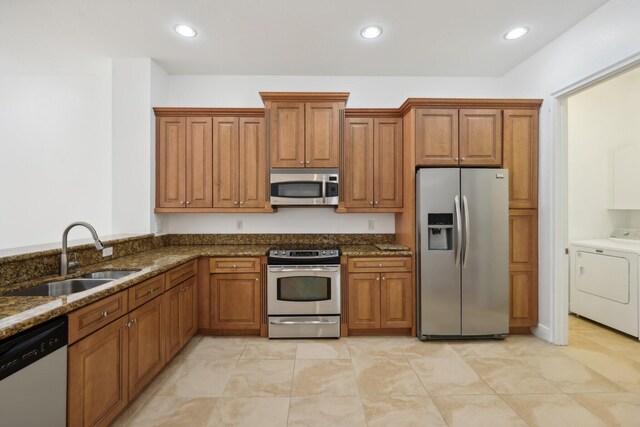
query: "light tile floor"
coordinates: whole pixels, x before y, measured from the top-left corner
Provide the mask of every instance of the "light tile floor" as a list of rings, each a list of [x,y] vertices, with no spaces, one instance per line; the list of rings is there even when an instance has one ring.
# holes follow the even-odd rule
[[[351,337],[338,340],[270,340],[253,337],[241,338],[195,337],[116,421],[115,426],[248,426],[252,427],[305,426],[366,426],[373,427],[394,426],[640,426],[640,343],[636,340],[574,316],[570,316],[570,344],[565,347],[554,346],[531,336],[510,336],[504,341],[469,341],[423,342],[407,337]]]

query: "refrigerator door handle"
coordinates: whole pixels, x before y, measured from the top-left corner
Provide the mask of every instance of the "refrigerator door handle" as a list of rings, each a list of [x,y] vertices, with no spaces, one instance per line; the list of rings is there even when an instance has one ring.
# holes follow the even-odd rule
[[[469,248],[470,234],[470,229],[469,222],[470,224],[469,215],[469,211],[468,202],[466,196],[463,196],[463,204],[465,221],[464,232],[465,238],[464,249],[462,255],[462,261],[463,269],[467,264],[467,253]]]
[[[455,254],[455,265],[459,266],[461,254],[462,244],[462,224],[461,215],[460,200],[458,195],[454,196],[454,201],[456,212],[456,227],[457,225],[456,232],[457,238]]]

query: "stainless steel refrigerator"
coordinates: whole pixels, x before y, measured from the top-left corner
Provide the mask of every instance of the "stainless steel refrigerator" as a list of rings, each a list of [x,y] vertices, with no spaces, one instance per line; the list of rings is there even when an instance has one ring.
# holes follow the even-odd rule
[[[419,339],[451,337],[489,337],[502,338],[508,334],[509,299],[508,246],[508,171],[503,169],[429,168],[418,170],[416,178],[416,209],[418,316],[417,322]]]

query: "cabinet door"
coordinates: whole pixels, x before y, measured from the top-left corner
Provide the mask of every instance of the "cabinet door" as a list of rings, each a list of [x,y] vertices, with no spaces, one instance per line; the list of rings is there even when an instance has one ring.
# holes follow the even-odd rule
[[[340,117],[338,103],[307,102],[305,108],[305,166],[315,168],[325,167],[336,168],[339,166],[339,149]]]
[[[374,145],[375,149],[374,160],[374,179],[375,183],[374,188],[374,207],[387,208],[402,207],[403,203],[402,190],[402,120],[399,118],[389,118],[387,119],[375,119],[374,126]]]
[[[238,169],[239,161],[238,157],[239,149],[238,118],[234,117],[214,117],[213,122],[214,169],[214,207],[239,207],[238,182],[239,174]]]
[[[213,167],[212,122],[212,118],[190,117],[186,119],[186,195],[187,207],[196,208],[204,208],[213,206]]]
[[[259,274],[212,274],[210,278],[211,316],[211,329],[260,329],[260,287]]]
[[[180,334],[180,301],[181,287],[177,286],[170,289],[164,293],[163,298],[165,321],[165,360],[170,360],[180,349],[182,344]]]
[[[156,172],[157,176],[156,207],[185,207],[186,197],[186,145],[185,138],[186,118],[180,118],[160,117],[157,122],[158,143],[156,157]]]
[[[411,273],[381,273],[380,304],[381,302],[380,319],[380,326],[383,328],[411,328],[413,317],[413,303],[411,281]]]
[[[509,245],[510,295],[510,327],[521,327],[536,326],[538,321],[538,294],[537,271],[538,266],[537,257],[537,210],[509,210]]]
[[[348,288],[349,314],[348,323],[349,329],[374,329],[380,327],[380,274],[376,273],[356,273],[348,275]]]
[[[162,368],[165,362],[164,321],[162,306],[162,298],[158,297],[129,313],[130,330],[129,335],[129,399],[132,400],[155,376]]]
[[[460,162],[460,166],[500,166],[502,163],[502,114],[501,110],[491,110],[480,109],[476,110],[459,110],[460,119],[459,148]]]
[[[538,110],[504,110],[504,163],[503,167],[509,170],[509,208],[531,209],[537,207],[538,189]]]
[[[290,168],[304,167],[305,153],[305,104],[293,102],[273,102],[269,111],[270,128],[271,168],[278,168],[283,167]]]
[[[458,165],[458,110],[446,109],[418,109],[416,112],[416,165],[421,166],[427,166],[434,165],[445,166]]]
[[[192,277],[179,286],[180,292],[179,302],[180,334],[180,347],[184,346],[197,331],[197,321],[196,298],[196,277]]]
[[[240,118],[239,153],[239,192],[240,206],[256,208],[264,207],[266,203],[265,198],[265,191],[267,183],[266,170],[266,148],[264,134],[264,118]]]
[[[344,203],[346,208],[373,208],[374,194],[374,122],[372,118],[348,118],[345,123],[344,160],[343,172],[344,176]]]
[[[127,373],[128,369],[128,329],[125,325],[128,317],[124,316],[71,346],[68,351],[68,427],[85,426],[107,426],[128,403]]]

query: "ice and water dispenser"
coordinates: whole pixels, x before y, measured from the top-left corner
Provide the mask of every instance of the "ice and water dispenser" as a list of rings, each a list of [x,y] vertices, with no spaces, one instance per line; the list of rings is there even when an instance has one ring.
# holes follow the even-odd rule
[[[453,250],[453,213],[428,213],[428,250]]]

